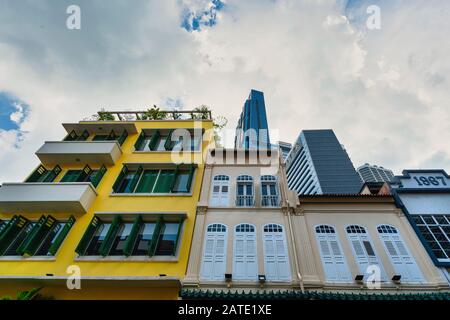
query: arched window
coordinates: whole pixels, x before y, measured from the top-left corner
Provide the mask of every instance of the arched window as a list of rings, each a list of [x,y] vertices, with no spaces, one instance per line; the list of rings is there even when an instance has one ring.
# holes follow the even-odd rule
[[[275,207],[279,206],[279,198],[278,193],[277,180],[275,176],[269,175],[264,175],[262,176],[261,177],[261,205],[267,207],[267,206],[271,207]]]
[[[398,231],[396,228],[390,225],[381,225],[377,227],[380,238],[384,245],[386,253],[389,256],[394,268],[396,274],[401,276],[400,282],[418,283],[423,281],[422,273],[415,260],[408,249]]]
[[[334,227],[327,225],[320,225],[315,227],[317,241],[319,248],[326,281],[329,282],[351,282],[352,278],[346,260],[335,231]]]
[[[365,279],[372,274],[373,274],[373,270],[368,267],[373,266],[378,266],[380,273],[379,273],[381,281],[386,281],[386,275],[383,267],[378,257],[367,232],[365,228],[361,226],[357,225],[351,225],[346,227],[347,235],[348,239],[351,245],[353,253],[354,254],[359,271],[359,274],[364,275]]]
[[[236,206],[254,206],[254,192],[253,179],[251,176],[247,175],[241,175],[237,177],[236,201]]]
[[[225,225],[216,223],[208,225],[204,243],[201,271],[201,279],[206,280],[223,280],[226,272],[226,255],[227,233],[227,228]]]
[[[282,226],[277,224],[268,224],[263,226],[264,261],[265,273],[267,280],[272,281],[291,281],[291,274],[288,255],[287,245],[285,235]]]
[[[213,179],[212,189],[211,196],[211,206],[215,206],[224,207],[229,206],[229,183],[230,179],[228,176],[224,175],[216,175]]]
[[[233,278],[239,280],[256,280],[258,273],[257,259],[256,242],[256,237],[255,226],[248,224],[241,224],[236,226],[235,230],[234,239],[233,262]]]

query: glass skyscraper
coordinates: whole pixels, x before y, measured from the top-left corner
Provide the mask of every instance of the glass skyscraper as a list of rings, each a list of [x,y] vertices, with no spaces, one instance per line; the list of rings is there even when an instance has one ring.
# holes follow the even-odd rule
[[[288,187],[300,194],[355,194],[359,193],[362,187],[362,182],[351,161],[346,151],[340,143],[332,130],[303,130],[295,143],[286,160],[286,166],[288,183]]]
[[[364,182],[392,182],[394,179],[394,175],[392,171],[381,166],[373,165],[367,163],[357,168],[357,171],[360,176]]]
[[[252,89],[248,98],[245,102],[237,125],[235,139],[235,148],[244,149],[270,149],[270,142],[268,130],[268,126],[263,92]]]

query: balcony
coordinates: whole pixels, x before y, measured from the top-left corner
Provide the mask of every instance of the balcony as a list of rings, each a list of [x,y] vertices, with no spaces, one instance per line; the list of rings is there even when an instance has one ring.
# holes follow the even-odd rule
[[[52,166],[57,164],[64,165],[70,165],[82,163],[113,165],[119,158],[122,152],[117,141],[46,141],[44,144],[36,153],[41,162],[45,166]]]
[[[264,207],[278,207],[279,205],[279,199],[278,195],[262,195],[261,202],[261,206]]]
[[[86,213],[89,208],[95,199],[97,194],[91,183],[86,182],[74,183],[4,183],[0,189],[0,212],[17,213],[31,213],[35,212],[58,213]]]
[[[236,202],[236,206],[241,207],[250,207],[254,206],[254,197],[250,195],[237,195]]]

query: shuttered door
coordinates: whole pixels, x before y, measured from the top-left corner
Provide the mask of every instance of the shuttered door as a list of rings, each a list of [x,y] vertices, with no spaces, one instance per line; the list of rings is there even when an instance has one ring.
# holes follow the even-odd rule
[[[239,225],[235,233],[234,244],[234,249],[233,278],[239,280],[256,280],[258,272],[257,264],[256,247],[256,235],[253,226],[248,226],[247,231],[238,231]]]
[[[212,202],[211,206],[218,206],[225,207],[229,205],[229,181],[214,181],[212,192],[211,202]]]
[[[220,231],[207,231],[205,239],[201,273],[201,278],[205,280],[223,280],[226,268],[226,244],[227,234],[224,228],[223,229],[221,224]]]
[[[265,226],[263,235],[264,247],[264,262],[266,279],[273,281],[290,281],[291,279],[289,261],[287,253],[287,246],[284,233],[282,230],[281,226],[275,225],[274,229],[269,226]]]
[[[366,278],[372,274],[367,272],[370,265],[377,265],[380,269],[380,275],[382,281],[386,281],[386,276],[383,268],[377,256],[369,238],[366,234],[348,234],[348,237],[351,244],[356,261],[360,273]]]
[[[348,282],[352,280],[351,274],[336,235],[334,232],[330,233],[316,233],[318,243],[320,250],[321,258],[324,270],[325,277],[327,282]]]
[[[386,251],[390,258],[395,270],[396,274],[401,275],[401,282],[423,282],[423,276],[414,259],[410,254],[403,241],[398,233],[394,234],[385,234],[383,233],[379,235],[384,244]]]

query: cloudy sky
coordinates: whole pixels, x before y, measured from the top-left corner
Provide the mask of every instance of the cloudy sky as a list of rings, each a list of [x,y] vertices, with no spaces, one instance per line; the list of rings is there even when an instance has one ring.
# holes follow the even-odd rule
[[[338,0],[195,0],[135,1],[115,0],[55,1],[0,0],[0,181],[20,181],[39,163],[34,153],[45,140],[60,140],[66,135],[60,123],[77,121],[91,115],[103,107],[110,110],[127,109],[141,109],[155,104],[163,108],[192,108],[202,104],[210,105],[216,115],[222,115],[229,119],[229,128],[234,128],[245,99],[252,88],[264,91],[270,129],[280,140],[293,142],[302,129],[332,128],[346,148],[355,166],[368,162],[391,168],[398,174],[403,168],[443,168],[450,172],[450,56],[450,1],[440,0],[354,0],[350,1]],[[66,7],[76,3],[81,9],[81,30],[66,29]],[[381,29],[371,30],[366,26],[368,5],[378,5],[381,15]]]

